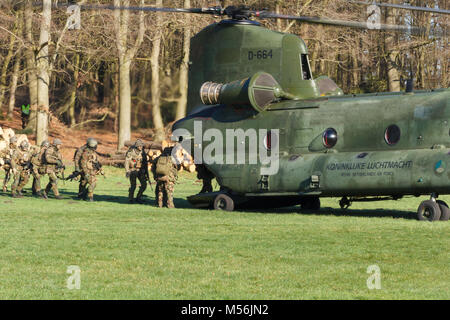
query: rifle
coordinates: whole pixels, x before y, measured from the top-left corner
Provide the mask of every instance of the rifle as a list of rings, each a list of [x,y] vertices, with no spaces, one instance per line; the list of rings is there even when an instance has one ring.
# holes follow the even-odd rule
[[[23,164],[22,165],[23,169],[26,170],[31,171],[33,169],[33,165],[30,159],[29,161],[28,161]]]
[[[145,175],[148,181],[148,185],[149,184],[152,191],[153,191],[152,185],[150,180],[148,168],[148,164],[146,162],[145,164]]]
[[[61,175],[60,179],[63,180],[63,184],[65,185],[65,180],[66,180],[64,175],[65,165],[64,166],[61,160],[56,166],[56,170],[61,173]]]
[[[74,181],[72,180],[78,181],[78,177],[82,174],[80,173],[82,172],[76,171],[72,172],[65,180],[67,180]]]

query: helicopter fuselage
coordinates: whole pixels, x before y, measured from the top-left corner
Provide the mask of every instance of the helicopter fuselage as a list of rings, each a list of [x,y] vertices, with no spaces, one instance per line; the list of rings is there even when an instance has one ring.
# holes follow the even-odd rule
[[[387,195],[396,197],[434,193],[450,194],[450,130],[450,90],[440,90],[409,93],[395,93],[352,95],[295,101],[287,100],[272,104],[263,112],[255,112],[247,106],[218,105],[209,107],[174,124],[173,129],[182,128],[194,133],[194,126],[201,126],[202,133],[212,129],[223,136],[223,149],[214,147],[213,157],[217,163],[206,163],[207,167],[216,177],[221,187],[243,196],[316,196],[325,197],[348,196],[374,196]],[[278,170],[273,174],[261,174],[261,169],[268,165],[261,163],[249,163],[252,153],[260,153],[263,148],[252,148],[249,143],[251,130],[270,134],[271,148],[277,143],[276,154],[271,154],[272,159],[277,159]],[[226,161],[230,150],[226,140],[227,135],[233,139],[234,151],[238,152],[237,145],[245,146],[246,162]],[[195,156],[195,148],[208,153],[217,137],[198,137],[196,142],[193,136],[183,138],[193,140],[191,152]],[[327,144],[327,129],[335,133],[333,145]],[[257,134],[259,146],[267,147],[267,138]]]

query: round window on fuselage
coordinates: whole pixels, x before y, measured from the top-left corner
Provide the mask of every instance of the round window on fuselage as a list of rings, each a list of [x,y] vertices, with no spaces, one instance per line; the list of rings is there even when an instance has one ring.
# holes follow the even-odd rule
[[[384,137],[385,141],[388,145],[394,145],[399,142],[401,134],[400,128],[397,125],[393,124],[394,125],[391,125],[386,128]]]

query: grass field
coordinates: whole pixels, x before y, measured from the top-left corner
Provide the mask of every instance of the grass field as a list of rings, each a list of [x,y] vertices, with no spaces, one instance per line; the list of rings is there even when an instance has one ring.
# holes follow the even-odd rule
[[[64,200],[31,198],[29,188],[25,199],[12,199],[9,194],[1,194],[0,235],[0,298],[5,299],[450,299],[450,222],[419,222],[414,219],[414,212],[425,197],[373,203],[355,203],[348,211],[340,211],[337,199],[322,199],[322,210],[316,213],[300,214],[296,208],[258,212],[221,212],[193,209],[184,198],[189,195],[198,192],[202,186],[195,183],[194,175],[183,174],[175,188],[175,209],[156,209],[152,190],[147,189],[146,204],[127,204],[128,183],[123,170],[107,168],[107,179],[99,177],[95,203],[74,200],[78,184],[74,182],[59,183]],[[369,276],[366,269],[371,265],[377,265],[381,272],[381,289],[369,290],[366,283]],[[80,290],[67,288],[67,267],[73,265],[80,267]],[[450,203],[450,196],[441,198]]]

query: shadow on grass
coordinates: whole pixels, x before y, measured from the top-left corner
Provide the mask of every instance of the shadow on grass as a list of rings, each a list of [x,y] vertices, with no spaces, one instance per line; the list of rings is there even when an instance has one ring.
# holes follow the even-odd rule
[[[323,208],[317,211],[301,210],[299,206],[292,206],[290,207],[259,209],[237,209],[237,211],[265,214],[292,214],[294,213],[306,215],[329,216],[367,217],[374,218],[383,218],[390,217],[396,219],[416,219],[415,212],[409,211],[382,209],[339,209],[328,207]],[[129,204],[127,195],[121,196],[99,194],[99,195],[94,194],[94,198],[95,202],[106,202],[130,205],[145,205],[156,206],[156,201],[154,196],[143,195],[143,203]],[[63,198],[60,203],[75,203],[83,201],[77,198],[77,193],[68,191],[64,189],[60,191]],[[174,202],[175,208],[186,209],[195,209],[185,198],[174,198]],[[13,203],[13,200],[19,200],[21,199],[12,198],[10,192],[0,192],[2,198],[0,201],[4,203]],[[27,191],[24,195],[23,199],[39,199],[39,197],[32,195],[31,191]],[[49,196],[49,200],[56,200],[51,192]],[[196,209],[199,210],[205,209]]]
[[[156,201],[154,196],[149,196],[144,194],[143,198],[143,203],[136,203],[130,204],[128,201],[128,195],[120,196],[113,195],[95,194],[94,192],[94,202],[105,202],[122,204],[131,205],[147,205],[156,206]],[[27,199],[34,199],[38,200],[47,201],[38,196],[32,195],[32,191],[26,190],[23,194],[23,198],[12,198],[11,193],[9,192],[0,192],[0,196],[2,196],[0,201],[4,203],[12,203],[16,200]],[[75,192],[68,191],[60,188],[60,194],[63,198],[59,200],[62,204],[68,202],[72,204],[79,202],[85,202],[87,201],[77,198],[78,194]],[[180,198],[174,198],[174,204],[176,208],[182,208],[191,209],[193,208],[186,199]],[[56,200],[52,192],[48,196],[48,200]]]
[[[416,217],[415,212],[398,210],[381,209],[338,209],[327,207],[321,209],[317,211],[305,210],[300,210],[300,207],[289,207],[285,208],[281,208],[269,210],[252,210],[252,212],[257,212],[265,214],[289,214],[296,213],[304,215],[332,216],[364,217],[377,218],[382,218],[389,217],[397,219],[415,219]]]

